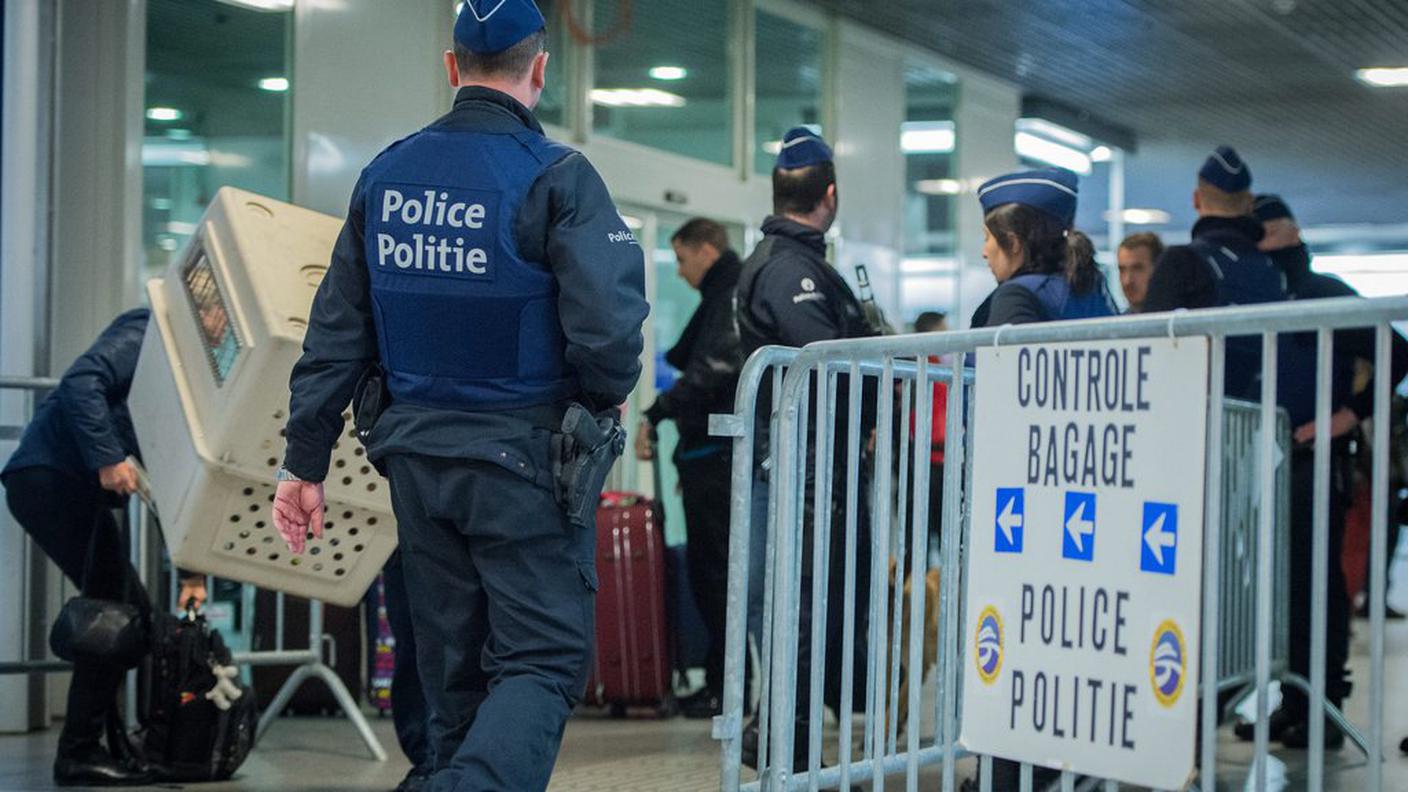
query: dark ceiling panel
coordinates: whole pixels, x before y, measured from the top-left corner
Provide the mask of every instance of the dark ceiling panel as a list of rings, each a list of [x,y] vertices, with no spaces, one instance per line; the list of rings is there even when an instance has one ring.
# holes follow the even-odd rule
[[[816,4],[1022,86],[1025,93],[1070,105],[1134,131],[1142,143],[1160,144],[1159,150],[1189,151],[1225,142],[1244,148],[1253,163],[1265,162],[1264,173],[1313,175],[1319,189],[1306,196],[1326,222],[1349,222],[1366,217],[1389,223],[1408,219],[1408,89],[1374,90],[1353,79],[1354,68],[1381,65],[1408,65],[1408,0],[883,0],[810,0]]]

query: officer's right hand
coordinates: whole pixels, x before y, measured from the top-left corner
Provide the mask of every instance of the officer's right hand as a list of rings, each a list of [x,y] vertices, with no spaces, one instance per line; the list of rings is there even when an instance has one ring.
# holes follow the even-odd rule
[[[648,420],[642,420],[639,424],[635,439],[635,451],[638,459],[647,461],[653,459],[655,454],[655,430]]]
[[[134,466],[128,460],[101,468],[98,472],[100,483],[103,489],[121,495],[128,495],[136,491],[138,487],[138,475]]]
[[[322,482],[282,481],[278,485],[273,506],[273,523],[292,553],[303,554],[310,531],[313,538],[321,538],[323,534],[324,508],[324,490]]]

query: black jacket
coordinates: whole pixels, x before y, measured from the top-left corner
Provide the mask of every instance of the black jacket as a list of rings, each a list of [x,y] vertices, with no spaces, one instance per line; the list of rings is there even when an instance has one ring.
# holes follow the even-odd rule
[[[57,388],[38,405],[17,449],[3,469],[5,474],[23,468],[41,466],[96,480],[96,471],[132,456],[140,457],[138,444],[126,402],[133,380],[150,315],[149,309],[141,308],[123,313],[110,324],[93,344],[66,371]]]
[[[1215,274],[1206,260],[1187,244],[1167,248],[1159,260],[1151,277],[1142,313],[1151,313],[1185,308],[1194,309],[1216,307],[1222,304]],[[1216,217],[1202,217],[1192,228],[1193,239],[1226,248],[1239,257],[1245,254],[1259,256],[1257,245],[1264,235],[1262,224],[1252,216],[1234,218]]]
[[[823,232],[782,217],[773,216],[766,219],[761,227],[765,237],[744,264],[738,287],[738,320],[740,337],[745,357],[762,346],[771,344],[800,347],[816,341],[865,337],[874,334],[866,322],[859,302],[843,278],[825,259],[826,247]]]
[[[525,261],[547,261],[560,287],[559,317],[566,342],[566,360],[581,386],[580,399],[601,410],[625,401],[639,377],[643,322],[648,310],[644,295],[644,262],[639,245],[612,243],[611,238],[625,233],[621,218],[599,174],[581,154],[573,152],[543,172],[530,189],[512,224],[516,242]],[[345,410],[362,373],[379,358],[365,251],[362,185],[359,180],[327,274],[313,303],[302,357],[293,370],[285,466],[302,479],[319,482],[326,476],[331,447],[343,434]],[[487,412],[468,412],[392,404],[382,416],[369,441],[373,460],[397,452],[514,463],[509,470],[546,481],[548,431],[558,428],[563,407]],[[530,110],[508,95],[482,87],[460,88],[451,111],[432,126],[470,130],[522,127],[542,131]]]
[[[731,413],[739,374],[743,361],[734,311],[734,301],[742,265],[736,253],[727,249],[706,274],[700,286],[701,300],[675,346],[666,353],[665,360],[682,373],[670,389],[660,394],[645,415],[653,426],[665,420],[675,420],[681,436],[680,451],[686,454],[705,450],[710,447],[726,448],[726,441],[711,438],[708,433],[708,416],[713,413]]]
[[[1302,244],[1267,253],[1286,276],[1288,290],[1292,299],[1321,299],[1359,296],[1355,290],[1338,278],[1312,271],[1311,255],[1307,246]],[[1372,363],[1375,359],[1375,333],[1370,327],[1335,331],[1334,338],[1336,357],[1349,360],[1362,359]],[[1408,373],[1408,341],[1394,331],[1391,335],[1391,357],[1390,388],[1396,387]],[[1373,416],[1373,386],[1372,379],[1368,388],[1349,397],[1347,406],[1362,420]]]

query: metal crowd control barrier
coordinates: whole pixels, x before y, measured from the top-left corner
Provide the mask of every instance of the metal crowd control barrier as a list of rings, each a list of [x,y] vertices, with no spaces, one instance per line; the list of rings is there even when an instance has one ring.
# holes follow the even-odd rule
[[[1289,429],[1276,405],[1277,333],[1315,333],[1317,341],[1310,678],[1282,677],[1310,692],[1308,788],[1323,787],[1325,717],[1332,717],[1369,755],[1363,788],[1382,790],[1390,322],[1408,319],[1408,298],[1350,298],[916,335],[818,343],[801,350],[764,348],[745,365],[733,415],[713,418],[714,434],[735,438],[724,711],[714,722],[714,736],[721,741],[721,790],[847,788],[856,780],[882,791],[889,775],[903,773],[906,789],[917,790],[920,768],[935,768],[945,792],[955,788],[960,706],[963,553],[971,529],[967,387],[954,387],[951,372],[930,363],[930,356],[962,356],[986,346],[1169,337],[1209,338],[1209,414],[1207,443],[1201,668],[1214,684],[1202,684],[1198,784],[1215,789],[1220,691],[1251,683],[1258,696],[1250,789],[1268,788],[1268,683],[1282,672],[1286,651],[1286,598],[1273,592],[1286,584],[1287,464],[1279,465],[1277,442]],[[1367,740],[1326,705],[1325,670],[1330,448],[1330,399],[1335,330],[1370,327],[1375,336],[1370,624],[1371,634]],[[936,695],[921,703],[928,562],[929,447],[935,383],[948,382],[937,620]],[[760,650],[763,657],[756,781],[742,783],[744,684],[748,634],[760,631],[746,616],[761,579],[764,591]],[[1227,337],[1260,336],[1263,371],[1260,404],[1234,403],[1223,396]],[[874,451],[869,603],[857,607],[860,504],[868,488],[860,456],[862,395],[873,404],[879,430],[868,445]],[[826,735],[821,715],[828,607],[842,611],[839,732]],[[799,653],[810,650],[808,734],[796,736]],[[803,561],[811,564],[810,647],[798,647]],[[851,713],[858,673],[864,673],[864,736],[857,751]],[[904,741],[896,718],[902,675],[908,683]],[[754,440],[763,424],[769,427],[770,453],[757,463]],[[979,757],[981,789],[992,789],[992,757]],[[841,583],[829,582],[833,548],[840,548]],[[920,721],[932,713],[935,733],[921,746]],[[886,594],[884,569],[892,554],[897,576]],[[1032,765],[1020,766],[1021,789],[1032,789]],[[1061,789],[1075,789],[1075,775],[1062,773]],[[766,531],[757,497],[767,492]],[[908,638],[900,619],[908,599]],[[864,645],[864,670],[852,662]],[[845,424],[837,421],[844,387]],[[757,542],[765,541],[764,561],[758,562]],[[869,629],[857,627],[865,610]],[[770,395],[770,410],[757,402]],[[801,540],[811,530],[811,548]]]
[[[303,684],[314,677],[320,679],[329,687],[340,707],[354,726],[369,752],[378,761],[387,761],[387,754],[350,691],[324,660],[323,602],[309,600],[309,643],[306,649],[285,649],[283,634],[285,599],[282,593],[276,593],[274,650],[240,652],[234,655],[235,664],[253,666],[297,666],[270,703],[264,704],[256,735],[262,737]],[[158,561],[166,556],[164,546],[155,541],[160,522],[142,497],[130,498],[127,517],[131,526],[131,561],[141,581],[151,593]],[[71,664],[56,658],[0,663],[0,675],[59,672],[71,670]],[[17,390],[39,395],[58,386],[57,379],[9,377],[0,377],[0,390]],[[136,687],[132,671],[125,691],[126,715],[129,726],[135,725]],[[0,439],[18,439],[22,426],[0,426]],[[176,605],[176,570],[172,569],[171,586],[166,593],[168,608]],[[32,415],[33,399],[26,410],[26,422]],[[27,620],[30,614],[29,602],[22,602]],[[207,591],[214,590],[207,579]]]

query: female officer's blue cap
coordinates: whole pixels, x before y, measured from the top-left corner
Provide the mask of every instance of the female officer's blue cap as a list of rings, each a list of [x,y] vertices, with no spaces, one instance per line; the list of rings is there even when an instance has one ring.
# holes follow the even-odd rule
[[[1048,168],[1016,172],[1000,176],[986,182],[979,187],[977,194],[985,215],[999,206],[1011,203],[1026,205],[1057,219],[1067,228],[1073,225],[1077,205],[1078,181],[1075,172],[1062,168]]]
[[[833,155],[831,148],[815,133],[805,127],[795,127],[787,132],[784,136],[776,165],[780,169],[788,170],[810,166],[832,161]]]
[[[1294,221],[1294,217],[1288,206],[1278,195],[1272,194],[1257,195],[1253,204],[1253,215],[1263,223],[1278,219],[1289,219]]]
[[[480,55],[490,55],[507,50],[545,27],[545,20],[533,0],[464,0],[454,28],[454,41],[471,52]]]
[[[1252,176],[1249,168],[1234,149],[1229,146],[1219,146],[1206,159],[1199,172],[1199,178],[1226,193],[1239,193],[1249,189],[1252,182]]]

